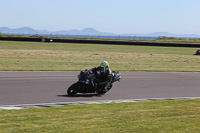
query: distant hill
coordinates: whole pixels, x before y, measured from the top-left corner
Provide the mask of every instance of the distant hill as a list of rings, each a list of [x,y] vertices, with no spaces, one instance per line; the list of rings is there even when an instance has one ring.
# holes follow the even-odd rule
[[[115,35],[112,33],[101,32],[93,28],[86,28],[82,30],[76,30],[78,29],[71,30],[67,31],[69,30],[54,31],[40,30],[36,30],[28,27],[24,27],[15,29],[11,29],[7,27],[0,27],[0,32],[3,33],[8,33],[12,34],[12,33],[16,34],[20,33],[21,34],[60,34],[67,35],[65,34],[72,35]]]
[[[68,35],[95,35],[116,36],[139,36],[156,37],[160,36],[173,37],[187,37],[196,38],[200,38],[200,35],[194,34],[173,34],[165,32],[159,32],[143,34],[138,33],[122,34],[118,34],[103,32],[101,32],[93,28],[87,28],[80,30],[75,29],[73,30],[64,30],[56,31],[40,30],[36,30],[29,27],[24,27],[15,29],[11,29],[7,27],[0,27],[0,32],[6,34],[51,34]]]
[[[25,32],[30,33],[35,33],[37,32],[33,29],[28,27],[19,28],[15,29],[11,29],[7,27],[0,27],[0,32],[4,33],[8,32],[21,33]]]

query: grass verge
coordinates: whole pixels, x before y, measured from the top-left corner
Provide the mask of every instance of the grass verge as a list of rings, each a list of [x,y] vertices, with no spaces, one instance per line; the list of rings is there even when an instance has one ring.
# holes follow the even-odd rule
[[[0,111],[0,133],[17,132],[21,132],[19,133],[28,132],[110,132],[125,132],[123,133],[132,132],[159,132],[166,133],[170,132],[193,133],[199,132],[200,128],[200,105],[200,99],[195,99],[191,100],[177,100],[155,101],[151,101],[131,103],[117,103],[105,104],[77,105],[58,107],[44,108],[40,109],[36,108],[32,109],[12,110],[6,110]]]
[[[112,70],[127,71],[182,71],[182,72],[186,71],[195,72],[200,71],[200,56],[193,55],[197,48],[173,47],[140,46],[114,45],[95,44],[55,43],[28,42],[27,42],[0,41],[0,70],[3,71],[46,71],[50,70],[53,71],[78,70],[88,69],[98,65],[102,60],[106,60],[110,62],[110,66]]]

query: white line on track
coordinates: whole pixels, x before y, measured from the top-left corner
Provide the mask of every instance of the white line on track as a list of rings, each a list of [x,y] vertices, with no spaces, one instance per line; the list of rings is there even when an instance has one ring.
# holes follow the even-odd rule
[[[79,105],[94,104],[111,103],[115,103],[132,102],[148,101],[152,101],[167,100],[174,100],[189,99],[193,99],[200,98],[200,97],[177,97],[175,98],[156,98],[140,99],[130,99],[114,100],[107,100],[91,101],[85,101],[69,102],[65,102],[51,103],[47,103],[33,104],[29,104],[13,105],[8,105],[0,106],[0,110],[6,110],[19,109],[36,108],[53,107],[57,107],[69,105]]]

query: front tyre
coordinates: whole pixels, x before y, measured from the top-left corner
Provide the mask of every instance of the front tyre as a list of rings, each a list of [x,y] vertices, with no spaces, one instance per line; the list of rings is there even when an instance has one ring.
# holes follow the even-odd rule
[[[78,92],[78,88],[80,87],[78,83],[75,83],[73,84],[68,88],[67,93],[69,96],[72,96],[77,94]]]

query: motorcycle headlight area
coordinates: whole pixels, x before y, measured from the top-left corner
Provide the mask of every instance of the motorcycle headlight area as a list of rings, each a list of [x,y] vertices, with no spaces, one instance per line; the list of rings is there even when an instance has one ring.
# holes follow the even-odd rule
[[[81,82],[85,84],[89,84],[88,85],[90,84],[90,80],[88,79],[84,80],[79,80],[79,82]]]
[[[90,80],[88,79],[87,78],[85,83],[88,84],[89,84]]]

